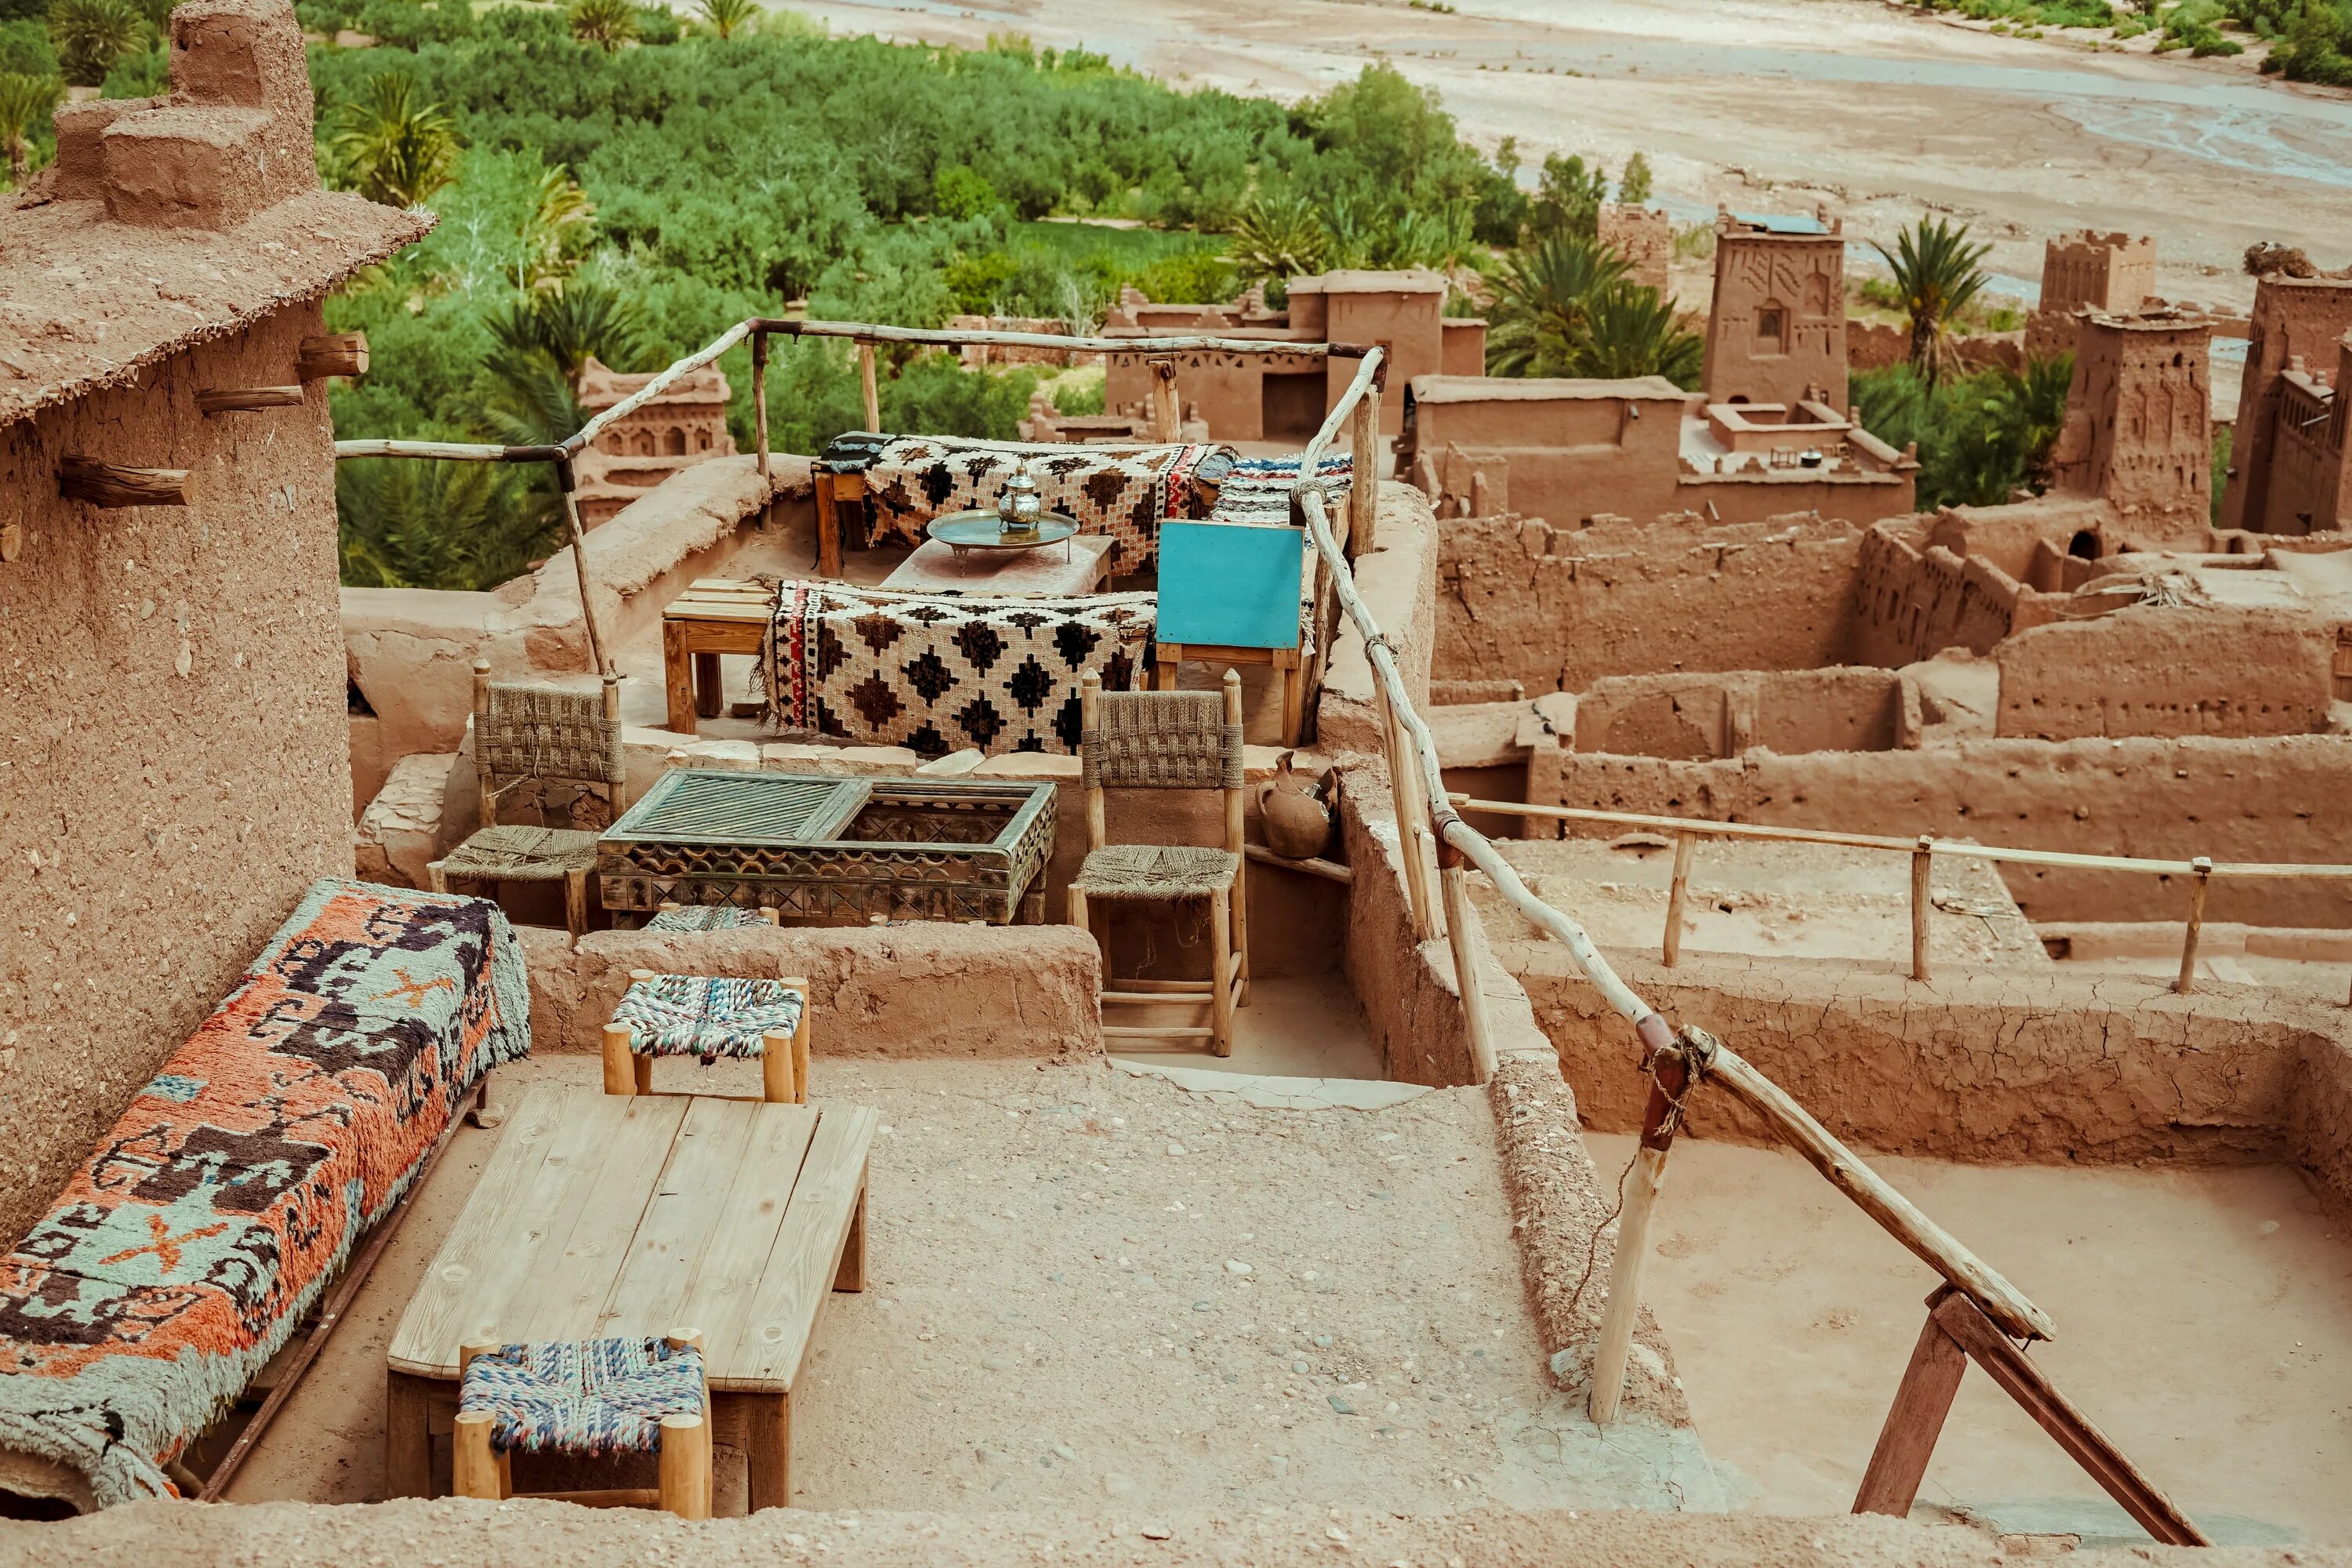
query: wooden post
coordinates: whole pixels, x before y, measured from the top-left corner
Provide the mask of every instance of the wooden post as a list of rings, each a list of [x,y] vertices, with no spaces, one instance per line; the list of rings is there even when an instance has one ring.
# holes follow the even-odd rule
[[[1181,439],[1181,415],[1175,384],[1176,365],[1174,358],[1169,355],[1156,355],[1146,358],[1145,364],[1150,375],[1150,402],[1153,423],[1153,440],[1161,443],[1172,443]]]
[[[2195,969],[2208,889],[2212,868],[2210,858],[2198,857],[2192,860],[2193,879],[2180,963],[2175,989],[2178,994],[2189,994],[2194,989]]]
[[[1668,905],[1662,947],[1662,962],[1665,967],[1675,967],[1678,962],[1690,866],[1696,836],[1686,830],[1678,830],[1676,834]]]
[[[1722,1087],[1763,1117],[1784,1141],[1886,1231],[1990,1314],[2004,1331],[2021,1339],[2055,1339],[2054,1322],[2010,1282],[1966,1248],[1851,1152],[1776,1084],[1707,1032],[1692,1026],[1683,1032],[1687,1047],[1695,1050],[1706,1082]]]
[[[336,376],[362,377],[369,369],[369,347],[363,332],[306,336],[298,346],[297,378],[304,382]]]
[[[1234,992],[1229,974],[1232,948],[1231,927],[1233,894],[1230,889],[1220,888],[1211,892],[1212,973],[1210,997],[1212,1007],[1212,1051],[1218,1057],[1230,1057],[1233,1050]]]
[[[495,1418],[488,1413],[460,1413],[456,1418],[453,1439],[452,1489],[454,1496],[491,1500],[502,1499],[499,1472],[499,1458],[490,1441]]]
[[[1482,1085],[1490,1082],[1498,1068],[1498,1058],[1490,1030],[1483,991],[1479,928],[1467,885],[1468,869],[1461,851],[1445,839],[1438,840],[1437,852],[1447,934],[1466,1027],[1475,1082]]]
[[[472,664],[472,705],[478,817],[477,830],[496,826],[497,797],[492,782],[493,775],[485,751],[491,668],[488,657],[478,657]]]
[[[1894,1398],[1851,1511],[1904,1517],[1908,1515],[1967,1365],[1967,1354],[1936,1320],[1934,1310],[1952,1289],[1943,1285],[1927,1299],[1930,1310]]]
[[[70,455],[62,459],[58,471],[58,490],[62,497],[108,510],[149,506],[184,506],[187,502],[185,489],[189,469],[141,468],[105,462],[79,455]]]
[[[712,1451],[709,1422],[705,1415],[669,1415],[662,1417],[657,1470],[660,1508],[684,1520],[707,1520],[710,1516]]]
[[[1398,835],[1415,941],[1425,941],[1433,932],[1429,891],[1425,884],[1420,841],[1414,830],[1416,816],[1413,770],[1408,766],[1408,752],[1394,715],[1384,681],[1375,665],[1372,674],[1388,758]]]
[[[1360,399],[1351,414],[1350,437],[1352,468],[1348,510],[1348,535],[1341,542],[1343,552],[1351,560],[1376,549],[1379,453],[1380,396],[1376,388]]]
[[[1922,834],[1913,853],[1911,873],[1912,979],[1924,982],[1929,978],[1929,916],[1932,906],[1931,881],[1933,838]]]
[[[712,1451],[715,1435],[712,1430],[715,1414],[709,1394],[706,1362],[701,1415],[704,1423],[702,1481],[702,1512],[698,1517],[708,1519],[712,1514],[715,1488],[715,1468]],[[666,1335],[666,1342],[672,1350],[695,1349],[698,1353],[703,1348],[703,1335],[698,1328],[678,1328]]]
[[[860,340],[857,346],[864,416],[868,430],[877,434],[881,433],[876,349],[874,342]]]
[[[2211,1540],[2055,1387],[2021,1348],[2006,1338],[1970,1296],[1955,1291],[1934,1308],[1933,1319],[2095,1481],[2160,1544],[2210,1547]]]
[[[299,384],[218,389],[204,388],[197,391],[195,400],[200,412],[206,416],[299,405],[305,402],[305,389]]]
[[[582,601],[582,607],[592,672],[604,676],[617,675],[616,668],[608,657],[599,624],[585,559],[585,531],[580,518],[575,494],[576,481],[572,464],[568,458],[556,463],[557,477],[574,554],[577,586]]]
[[[792,1034],[768,1031],[763,1037],[762,1067],[762,1100],[769,1103],[801,1103],[805,1097],[797,1083]]]
[[[1648,1253],[1647,1234],[1678,1120],[1675,1104],[1688,1084],[1688,1062],[1679,1050],[1662,1049],[1652,1058],[1652,1083],[1634,1163],[1631,1172],[1610,1272],[1610,1288],[1594,1356],[1588,1411],[1595,1425],[1606,1426],[1615,1419],[1622,1396],[1627,1360],[1638,1314],[1641,1280]]]
[[[770,459],[766,387],[769,339],[767,333],[755,331],[751,340],[754,431],[757,471],[763,484],[770,479]]]
[[[1234,1006],[1247,1005],[1250,973],[1247,938],[1247,862],[1244,853],[1244,789],[1236,788],[1224,791],[1225,848],[1240,861],[1231,896],[1231,941],[1235,975],[1232,980],[1221,971],[1213,977],[1218,987],[1231,987]],[[1230,731],[1239,734],[1243,725],[1242,682],[1237,670],[1229,667],[1222,679],[1223,724]]]
[[[630,1031],[627,1026],[609,1024],[604,1027],[602,1035],[603,1074],[604,1092],[611,1095],[632,1096],[637,1092]]]

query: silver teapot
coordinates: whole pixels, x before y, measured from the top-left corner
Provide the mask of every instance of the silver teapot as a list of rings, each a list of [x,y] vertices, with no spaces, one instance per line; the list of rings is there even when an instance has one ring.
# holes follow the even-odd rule
[[[1044,512],[1042,495],[1024,467],[1018,469],[1007,479],[996,503],[1001,533],[1007,534],[1036,532]]]

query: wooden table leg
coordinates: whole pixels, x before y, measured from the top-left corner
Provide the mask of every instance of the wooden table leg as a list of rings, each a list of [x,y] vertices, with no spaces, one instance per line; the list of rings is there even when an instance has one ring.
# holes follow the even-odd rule
[[[431,1453],[428,1428],[429,1380],[388,1370],[385,1436],[385,1495],[389,1498],[430,1496]]]
[[[836,1291],[863,1292],[866,1283],[866,1194],[861,1187],[833,1288]]]
[[[691,655],[695,692],[695,710],[699,718],[713,718],[721,715],[724,706],[719,656],[716,653],[696,652]]]
[[[747,1458],[750,1510],[754,1512],[766,1509],[791,1506],[791,1404],[789,1393],[769,1395],[735,1395],[748,1405],[749,1443]]]
[[[664,620],[663,632],[667,728],[674,732],[693,735],[698,732],[692,661],[688,647],[688,628],[684,621]]]

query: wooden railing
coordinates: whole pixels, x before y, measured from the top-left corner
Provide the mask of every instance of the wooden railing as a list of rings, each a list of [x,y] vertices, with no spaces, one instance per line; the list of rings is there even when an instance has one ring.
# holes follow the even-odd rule
[[[1813,844],[1904,854],[1911,857],[1910,900],[1913,979],[1927,980],[1930,973],[1930,879],[1933,857],[2045,867],[2119,871],[2191,879],[2176,992],[2191,992],[2209,886],[2213,880],[2352,880],[2352,864],[2215,861],[2204,856],[2184,860],[1992,846],[1923,836],[1912,838],[1597,809],[1481,800],[1458,793],[1447,797],[1455,807],[1482,813],[1642,828],[1674,835],[1675,852],[1661,960],[1670,968],[1678,963],[1693,847],[1699,838],[1742,838]]]
[[[1315,458],[1347,419],[1360,417],[1382,356],[1370,353],[1308,447],[1295,508],[1329,570],[1338,598],[1362,637],[1375,681],[1411,919],[1418,939],[1446,938],[1476,1075],[1484,1082],[1498,1067],[1479,979],[1478,927],[1469,904],[1465,875],[1475,864],[1518,913],[1561,942],[1604,1000],[1633,1025],[1653,1087],[1626,1194],[1591,1376],[1589,1412],[1598,1425],[1614,1421],[1622,1402],[1650,1221],[1685,1094],[1712,1082],[1741,1100],[1873,1219],[1944,1278],[1926,1332],[1975,1360],[2115,1499],[2164,1542],[2208,1544],[2195,1525],[2055,1390],[2014,1342],[2054,1338],[2053,1321],[2011,1283],[1917,1209],[1769,1079],[1703,1029],[1674,1027],[1624,983],[1570,915],[1536,898],[1491,843],[1462,819],[1444,784],[1434,738],[1412,705],[1395,653],[1359,593],[1330,521],[1328,498],[1313,479]],[[1855,1503],[1855,1511],[1907,1512],[1958,1377],[1938,1347],[1923,1373],[1916,1354]],[[1919,868],[1944,845],[1885,840],[1867,845],[1915,853],[1915,897],[1924,905],[1928,893]],[[1689,834],[1730,826],[1655,818]],[[1429,892],[1433,876],[1441,883],[1444,914]],[[1677,857],[1686,879],[1689,837]],[[2049,852],[2006,851],[2018,859]]]

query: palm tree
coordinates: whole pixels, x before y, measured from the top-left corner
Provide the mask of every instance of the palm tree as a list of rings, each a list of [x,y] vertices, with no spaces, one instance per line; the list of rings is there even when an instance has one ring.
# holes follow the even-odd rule
[[[706,23],[722,42],[729,39],[759,14],[758,0],[697,0],[697,7]]]
[[[593,237],[595,210],[580,184],[562,168],[549,168],[541,174],[532,210],[524,222],[516,280],[518,288],[528,293],[561,292],[578,267],[580,256]]]
[[[21,188],[28,174],[31,132],[54,110],[65,93],[64,84],[56,77],[38,77],[11,72],[0,72],[0,149],[5,152],[11,185]]]
[[[1703,371],[1704,342],[1654,287],[1621,281],[1601,289],[1589,303],[1583,334],[1571,347],[1563,368],[1572,375],[1612,379],[1660,375],[1686,389],[1696,388]]]
[[[404,208],[418,206],[452,181],[458,147],[453,123],[438,106],[415,104],[414,82],[405,72],[386,71],[371,78],[360,96],[337,107],[328,147],[338,163],[342,182],[372,201]]]
[[[575,386],[590,356],[624,370],[645,356],[646,347],[642,319],[635,303],[611,285],[596,279],[574,279],[562,289],[518,297],[505,310],[488,315],[484,321],[496,346],[489,363],[495,373],[499,363],[538,355],[555,366],[564,381]]]
[[[1591,240],[1558,233],[1508,257],[1496,281],[1487,341],[1487,371],[1497,375],[1539,375],[1565,374],[1578,345],[1585,340],[1594,302],[1626,279],[1626,265],[1615,252]]]
[[[568,15],[570,28],[575,39],[611,54],[636,37],[639,30],[636,9],[632,0],[572,0]]]
[[[1253,199],[1235,222],[1231,256],[1236,271],[1244,282],[1268,281],[1283,285],[1293,276],[1311,275],[1322,270],[1327,243],[1325,231],[1304,197],[1295,196]]]
[[[348,585],[488,591],[520,576],[532,560],[553,552],[560,541],[553,510],[518,504],[516,473],[489,465],[370,459],[339,465],[336,476],[341,582]]]
[[[1914,228],[1901,233],[1895,252],[1872,242],[1891,269],[1910,323],[1909,362],[1932,388],[1953,362],[1948,326],[1990,281],[1979,265],[1992,248],[1989,243],[1973,246],[1967,244],[1968,227],[1923,216]]]
[[[55,0],[48,12],[48,26],[65,81],[74,86],[93,87],[100,85],[117,60],[138,48],[147,37],[147,24],[141,11],[128,0]]]
[[[2028,360],[2022,374],[2003,369],[1992,373],[1993,384],[1970,420],[1955,421],[1961,426],[1953,457],[1950,484],[1968,503],[1989,505],[2001,504],[2021,485],[2042,491],[2050,482],[2050,458],[2064,421],[2074,356],[2063,353],[2051,360]]]

